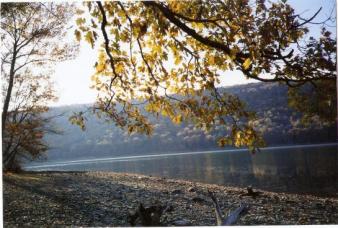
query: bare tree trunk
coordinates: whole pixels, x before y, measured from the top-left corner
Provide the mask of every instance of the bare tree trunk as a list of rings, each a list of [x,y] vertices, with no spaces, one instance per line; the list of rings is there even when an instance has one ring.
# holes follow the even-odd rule
[[[15,41],[13,49],[13,56],[11,61],[11,65],[9,75],[9,82],[5,99],[2,114],[2,133],[4,136],[4,131],[7,117],[9,105],[11,97],[11,95],[14,83],[14,79],[16,58],[17,52],[17,44]]]
[[[9,81],[5,99],[3,108],[2,113],[2,137],[6,137],[5,136],[5,132],[6,122],[8,114],[9,105],[12,93],[12,91],[14,84],[15,66],[16,62],[17,50],[17,42],[14,42],[13,50],[13,54],[11,62],[10,70],[9,75]],[[8,153],[12,143],[12,139],[9,141],[11,141],[8,147],[4,148],[3,146],[2,149],[2,155],[4,168],[7,169],[8,163],[9,158],[11,157]],[[1,139],[4,140],[3,138]]]
[[[10,146],[8,149],[5,154],[4,152],[3,154],[3,169],[6,170],[12,166],[17,154],[19,145],[21,144],[17,143],[14,148],[10,151],[9,152]],[[19,140],[20,142],[20,139]],[[11,143],[12,145],[12,142]]]

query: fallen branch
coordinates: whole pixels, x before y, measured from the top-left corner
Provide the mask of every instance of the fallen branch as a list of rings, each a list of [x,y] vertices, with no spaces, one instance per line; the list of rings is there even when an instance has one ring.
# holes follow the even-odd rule
[[[232,225],[236,223],[238,220],[240,216],[248,207],[246,204],[241,204],[240,207],[239,207],[232,212],[230,212],[228,216],[224,219],[221,210],[217,201],[217,200],[212,192],[208,191],[209,195],[214,203],[216,216],[216,221],[218,226]]]
[[[242,212],[246,211],[247,209],[247,205],[245,204],[241,204],[240,207],[239,207],[232,212],[231,211],[225,220],[223,224],[224,225],[232,225],[236,223],[240,216]]]
[[[217,225],[220,226],[223,224],[223,220],[221,211],[217,201],[215,197],[212,192],[208,191],[209,195],[211,198],[213,202],[215,207],[216,219]]]

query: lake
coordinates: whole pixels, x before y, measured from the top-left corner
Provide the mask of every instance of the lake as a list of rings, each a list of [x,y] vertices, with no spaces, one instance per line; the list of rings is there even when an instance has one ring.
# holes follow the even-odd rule
[[[338,191],[338,144],[334,143],[322,144],[272,147],[263,148],[260,152],[253,155],[246,149],[239,149],[166,154],[133,156],[107,158],[87,159],[71,161],[57,162],[44,162],[27,165],[24,169],[34,171],[52,170],[63,171],[109,171],[135,173],[196,181],[224,185],[244,187],[250,185],[254,187],[267,190],[298,193],[308,193],[330,195],[335,195]]]

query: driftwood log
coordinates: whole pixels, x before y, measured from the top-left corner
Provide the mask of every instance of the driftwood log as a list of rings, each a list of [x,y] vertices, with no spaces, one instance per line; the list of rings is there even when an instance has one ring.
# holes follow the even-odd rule
[[[223,216],[223,213],[222,213],[216,198],[212,192],[208,191],[209,195],[211,198],[213,202],[215,208],[216,220],[218,226],[226,226],[235,224],[238,220],[243,212],[247,211],[248,207],[246,204],[242,204],[237,208],[233,211],[228,214],[228,216]]]
[[[133,226],[139,225],[146,226],[161,226],[161,217],[165,212],[169,212],[173,210],[173,206],[162,205],[157,202],[153,205],[148,207],[144,207],[142,203],[140,203],[137,209],[134,213],[129,213],[129,223]],[[226,226],[235,224],[239,219],[242,214],[249,208],[246,204],[242,204],[237,208],[233,211],[230,212],[227,216],[223,216],[223,214],[216,198],[212,192],[208,191],[208,193],[212,200],[215,208],[216,220],[218,226]]]

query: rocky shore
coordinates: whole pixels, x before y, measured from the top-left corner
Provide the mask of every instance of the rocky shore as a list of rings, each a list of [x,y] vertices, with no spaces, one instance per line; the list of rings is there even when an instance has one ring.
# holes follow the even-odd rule
[[[276,225],[319,224],[338,224],[338,198],[319,197],[307,195],[277,193],[262,191],[255,197],[246,194],[246,189],[162,178],[132,174],[105,172],[29,172],[31,173],[14,174],[8,173],[3,175],[4,227],[41,226],[69,225],[82,226],[130,226],[130,216],[138,207],[141,202],[145,207],[158,204],[165,205],[169,208],[161,217],[161,225],[166,226],[184,225],[201,226],[216,225],[216,221],[213,203],[208,194],[208,190],[213,192],[222,210],[226,213],[235,209],[242,203],[246,203],[249,207],[245,214],[241,216],[235,225]]]

